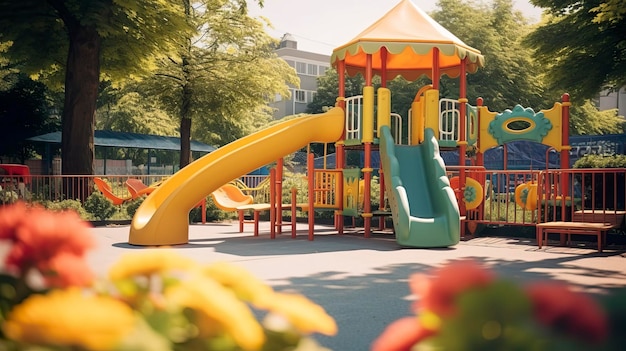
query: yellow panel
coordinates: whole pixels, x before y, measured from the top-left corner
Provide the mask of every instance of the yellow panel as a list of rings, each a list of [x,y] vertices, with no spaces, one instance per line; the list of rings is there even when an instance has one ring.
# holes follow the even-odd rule
[[[553,147],[559,152],[563,149],[562,132],[562,103],[556,102],[552,108],[548,110],[542,110],[544,117],[548,119],[552,124],[552,129],[548,133],[542,140],[542,144],[547,145]]]
[[[498,146],[498,144],[494,137],[489,133],[489,126],[490,122],[494,119],[497,114],[498,113],[489,111],[486,106],[478,106],[479,119],[479,127],[478,148],[481,153],[483,153],[487,150],[493,147]]]
[[[424,108],[425,124],[425,128],[430,128],[434,131],[434,135],[437,140],[439,140],[439,91],[434,89],[424,92]]]
[[[363,132],[362,137],[362,142],[365,143],[367,142],[372,143],[373,141],[374,117],[374,87],[370,86],[363,87],[363,119],[362,128]]]
[[[377,135],[380,135],[380,129],[382,125],[390,126],[391,102],[391,97],[390,90],[386,88],[378,88],[377,103],[377,115],[378,119],[377,128]]]
[[[411,138],[410,145],[416,145],[424,141],[424,130],[425,126],[423,106],[423,100],[418,100],[420,101],[413,102],[411,106],[412,112],[411,134]]]

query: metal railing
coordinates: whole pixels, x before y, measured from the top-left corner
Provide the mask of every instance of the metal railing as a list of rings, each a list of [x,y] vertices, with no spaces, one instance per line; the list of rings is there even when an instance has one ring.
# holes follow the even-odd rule
[[[19,200],[30,202],[40,202],[70,200],[77,200],[83,202],[97,189],[93,179],[97,177],[104,179],[111,187],[111,193],[120,198],[131,197],[125,182],[129,179],[139,179],[148,186],[162,181],[169,176],[157,175],[90,175],[86,176],[54,175],[30,175],[28,182],[19,176],[10,176],[2,175],[0,179],[0,204],[12,203]],[[268,176],[246,175],[235,180],[247,187],[243,189],[255,190],[263,186],[262,182]]]
[[[476,208],[466,210],[466,220],[484,224],[507,225],[534,225],[541,222],[552,221],[572,221],[613,222],[618,215],[622,221],[626,212],[626,169],[563,169],[538,171],[526,170],[486,170],[481,167],[466,167],[465,176],[476,180],[482,188],[482,200]],[[31,175],[27,181],[18,176],[3,176],[0,180],[0,204],[12,203],[19,200],[30,202],[39,202],[69,200],[84,201],[92,192],[97,191],[92,178],[101,177],[111,186],[111,192],[121,198],[130,196],[125,183],[128,178],[140,179],[148,185],[164,180],[165,176],[152,175],[146,176],[129,175],[85,176]],[[314,195],[314,206],[318,208],[339,208],[339,183],[343,181],[341,170],[315,170]],[[256,185],[248,188],[265,194],[266,176],[247,175],[234,180],[239,184]],[[459,167],[448,167],[448,177],[459,176]],[[463,198],[465,189],[454,189],[459,201]]]
[[[614,216],[618,214],[624,215],[626,208],[626,169],[620,168],[612,169],[575,169],[549,170],[540,173],[538,191],[539,209],[543,215],[539,217],[543,221],[569,221],[612,222]]]
[[[362,109],[363,107],[363,98],[362,94],[357,96],[353,96],[345,99],[345,122],[346,140],[361,140]]]

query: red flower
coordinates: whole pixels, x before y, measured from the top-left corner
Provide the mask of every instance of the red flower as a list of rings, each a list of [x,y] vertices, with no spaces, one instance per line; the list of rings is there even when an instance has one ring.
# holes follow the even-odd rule
[[[36,268],[41,272],[48,284],[52,286],[85,285],[92,281],[92,274],[84,259],[85,252],[94,246],[94,241],[89,230],[89,225],[85,222],[73,211],[57,212],[49,211],[41,207],[28,207],[22,203],[0,208],[0,239],[7,239],[13,242],[5,262],[8,268],[13,269],[22,274],[26,274],[31,268]]]
[[[555,327],[562,330],[572,336],[577,337],[589,342],[596,343],[605,340],[608,335],[608,323],[607,318],[599,305],[590,297],[584,294],[572,291],[565,285],[557,283],[536,283],[527,287],[527,292],[533,303],[535,317],[542,323],[550,327]]]
[[[468,289],[485,286],[492,282],[494,278],[492,272],[484,268],[474,261],[470,260],[459,260],[451,263],[434,271],[432,276],[420,274],[414,274],[410,278],[409,284],[412,292],[420,297],[419,301],[414,306],[416,312],[423,310],[431,311],[443,317],[453,315],[456,309],[455,302],[457,296]]]
[[[371,351],[410,351],[415,344],[426,338],[435,334],[436,332],[423,327],[419,322],[417,317],[406,317],[395,321],[386,328],[380,336],[376,339],[372,345]]]

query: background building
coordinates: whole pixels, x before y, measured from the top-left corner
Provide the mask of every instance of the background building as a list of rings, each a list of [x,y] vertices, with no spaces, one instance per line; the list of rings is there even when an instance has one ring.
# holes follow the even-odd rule
[[[282,99],[278,94],[270,106],[275,109],[274,118],[281,118],[286,116],[305,112],[307,105],[312,101],[317,89],[317,77],[325,75],[330,66],[330,55],[325,55],[297,50],[297,42],[291,34],[288,33],[283,36],[276,52],[279,57],[286,61],[289,65],[295,69],[300,80],[300,88],[290,87],[291,93],[291,99]]]
[[[626,87],[622,87],[619,91],[615,92],[608,93],[605,91],[600,94],[598,100],[598,106],[599,110],[604,110],[618,108],[618,115],[622,116],[626,116]]]

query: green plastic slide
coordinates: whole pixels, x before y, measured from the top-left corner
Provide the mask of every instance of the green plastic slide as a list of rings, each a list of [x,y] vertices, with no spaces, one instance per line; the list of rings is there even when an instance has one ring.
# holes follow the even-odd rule
[[[458,205],[453,191],[446,175],[444,162],[439,153],[439,148],[432,129],[425,129],[425,140],[422,144],[409,146],[395,144],[389,127],[384,125],[381,129],[380,144],[380,152],[385,178],[385,188],[391,209],[396,239],[400,246],[428,248],[454,246],[460,241],[460,218]]]

